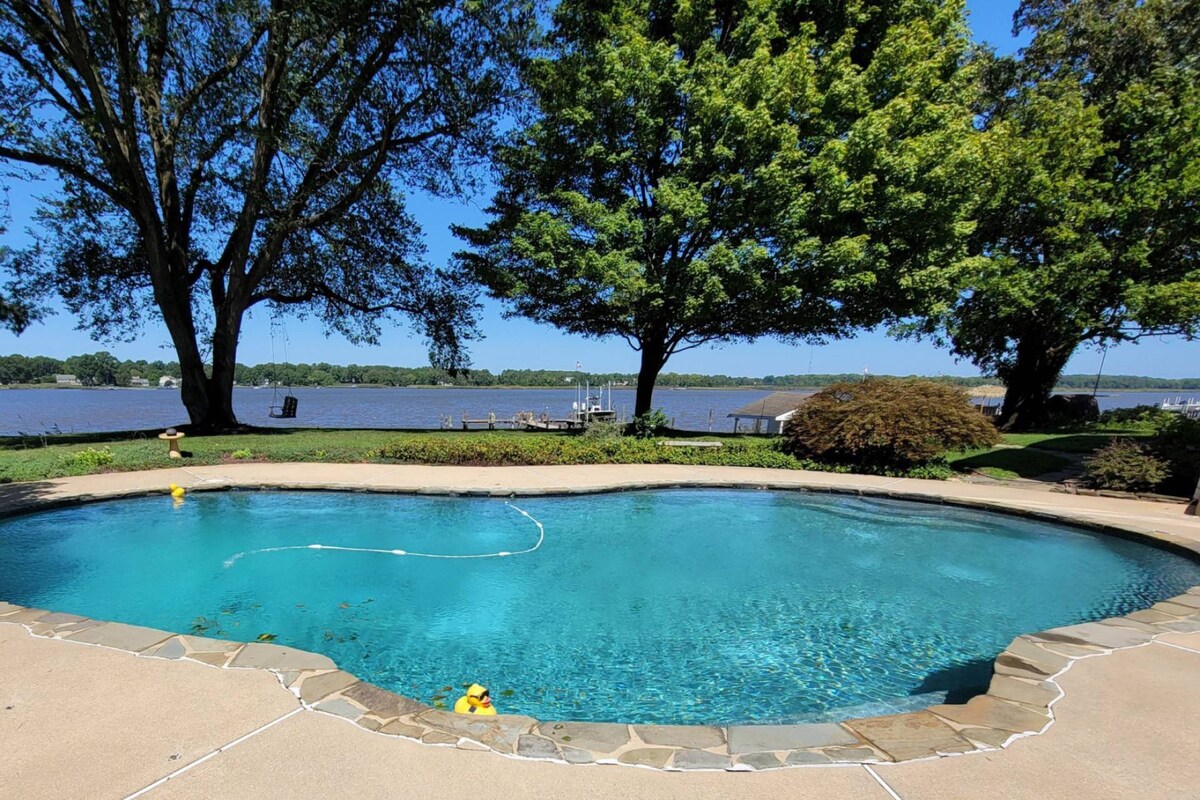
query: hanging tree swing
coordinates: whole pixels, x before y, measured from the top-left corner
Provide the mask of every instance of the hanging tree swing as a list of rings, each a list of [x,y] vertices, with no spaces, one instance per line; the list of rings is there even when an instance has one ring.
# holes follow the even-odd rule
[[[275,331],[273,322],[271,334],[272,356],[272,373],[273,393],[272,404],[269,410],[269,416],[273,418],[292,419],[297,415],[298,400],[292,393],[290,378],[290,371],[287,356],[287,340],[286,327],[282,331],[284,351],[284,364],[288,377],[285,396],[284,395],[280,404],[279,385],[277,375],[275,359]]]

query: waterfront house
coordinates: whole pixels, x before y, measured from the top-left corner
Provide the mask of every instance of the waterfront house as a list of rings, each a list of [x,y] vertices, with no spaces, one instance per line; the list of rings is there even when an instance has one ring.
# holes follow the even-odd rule
[[[75,386],[81,386],[82,384],[75,374],[55,374],[54,376],[56,385]]]
[[[798,407],[813,395],[812,393],[790,392],[775,392],[731,412],[727,416],[734,419],[734,431],[774,434],[781,433],[784,425],[792,416]]]

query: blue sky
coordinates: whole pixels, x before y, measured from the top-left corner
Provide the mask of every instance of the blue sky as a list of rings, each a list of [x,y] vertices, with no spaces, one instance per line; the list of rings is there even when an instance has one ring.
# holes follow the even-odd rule
[[[877,331],[819,346],[788,345],[768,340],[715,348],[702,348],[678,355],[667,364],[667,371],[758,376],[770,374],[859,372],[868,367],[872,373],[975,375],[978,370],[928,343],[898,342]],[[637,355],[620,339],[590,340],[518,319],[503,320],[499,305],[486,301],[481,326],[485,338],[471,345],[473,366],[498,371],[505,368],[570,369],[579,361],[587,371],[637,372]],[[386,331],[379,347],[356,347],[336,336],[326,338],[318,321],[287,320],[288,354],[292,361],[418,366],[428,361],[424,345],[403,326]],[[174,360],[174,352],[161,325],[149,326],[135,343],[97,343],[75,328],[75,320],[63,312],[31,328],[19,337],[0,331],[0,352],[61,357],[106,348],[119,357]],[[1104,368],[1106,374],[1139,374],[1166,377],[1189,377],[1200,374],[1200,343],[1169,339],[1156,339],[1110,349]],[[449,233],[449,224],[482,224],[488,197],[482,194],[465,203],[417,196],[410,198],[410,209],[423,227],[432,263],[443,263],[461,244]],[[974,36],[1007,53],[1021,44],[1011,37],[1011,21],[1017,0],[967,0]],[[244,363],[268,362],[272,354],[271,327],[266,313],[259,311],[246,321],[237,359]],[[19,247],[35,202],[32,196],[45,187],[17,186],[7,192],[12,216],[9,243]],[[1099,367],[1101,355],[1096,349],[1081,349],[1068,365],[1067,372],[1092,373]],[[282,342],[276,338],[277,358],[282,352]]]

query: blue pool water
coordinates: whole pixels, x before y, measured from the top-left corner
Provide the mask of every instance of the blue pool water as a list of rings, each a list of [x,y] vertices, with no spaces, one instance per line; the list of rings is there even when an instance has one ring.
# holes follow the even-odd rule
[[[545,719],[677,723],[783,722],[834,719],[919,707],[986,687],[993,658],[1017,634],[1141,609],[1200,582],[1200,565],[1144,545],[1033,521],[942,507],[839,496],[721,490],[681,490],[513,500],[545,526],[545,540],[534,552],[502,558],[442,559],[303,547],[308,544],[459,555],[522,551],[538,543],[538,526],[501,500],[352,494],[239,492],[192,495],[177,508],[167,496],[99,504],[0,521],[0,600],[171,630],[248,641],[268,632],[279,642],[327,654],[343,668],[373,683],[430,703],[453,703],[461,683],[489,684],[501,710]]]

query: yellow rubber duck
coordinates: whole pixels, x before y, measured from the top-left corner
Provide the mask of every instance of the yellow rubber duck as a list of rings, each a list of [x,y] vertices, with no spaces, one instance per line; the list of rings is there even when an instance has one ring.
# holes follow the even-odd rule
[[[478,684],[472,684],[467,690],[466,695],[458,699],[454,706],[455,713],[466,714],[473,714],[479,716],[489,716],[498,714],[495,708],[491,703],[490,696],[487,688]]]
[[[177,500],[184,498],[186,492],[185,488],[173,483],[169,484],[170,495]]]

